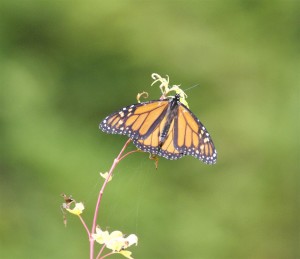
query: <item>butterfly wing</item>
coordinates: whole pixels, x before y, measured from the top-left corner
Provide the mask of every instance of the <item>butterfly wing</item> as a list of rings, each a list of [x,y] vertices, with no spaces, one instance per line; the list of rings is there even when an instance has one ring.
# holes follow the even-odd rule
[[[174,147],[181,153],[186,155],[190,155],[195,157],[207,164],[212,164],[216,163],[217,157],[217,153],[211,138],[205,127],[203,125],[199,120],[187,107],[180,103],[178,109],[178,113],[174,120],[175,121],[174,128]]]
[[[106,133],[126,135],[132,139],[138,139],[143,140],[147,138],[161,122],[164,118],[167,111],[169,101],[167,100],[158,100],[135,104],[126,107],[108,116],[100,123],[99,128]]]
[[[161,134],[167,118],[165,116],[159,125],[158,123],[150,135],[146,136],[148,137],[144,139],[134,139],[133,142],[138,148],[144,151],[149,153],[154,154],[173,160],[181,158],[184,154],[179,152],[175,147],[174,144],[174,137],[175,133],[174,126],[175,121],[173,120],[171,123],[168,133],[167,137],[162,146],[159,145],[159,137]]]

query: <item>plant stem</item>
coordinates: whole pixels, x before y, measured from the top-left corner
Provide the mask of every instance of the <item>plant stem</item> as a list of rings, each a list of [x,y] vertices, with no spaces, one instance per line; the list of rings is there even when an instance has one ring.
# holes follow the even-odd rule
[[[117,165],[121,160],[122,155],[126,148],[129,144],[131,141],[131,139],[128,139],[117,157],[118,158],[115,158],[113,163],[109,171],[108,175],[105,180],[99,193],[98,198],[95,209],[92,227],[92,229],[89,236],[90,246],[90,259],[93,259],[94,257],[94,245],[95,241],[92,236],[93,233],[95,233],[97,219],[99,210],[100,204],[103,194],[105,188],[107,184],[109,179],[111,176],[114,170]]]
[[[99,259],[101,255],[101,254],[106,246],[105,243],[100,250],[96,258],[97,259]]]
[[[119,159],[119,161],[123,160],[124,158],[133,153],[137,152],[141,152],[141,150],[137,150],[139,149],[128,152]]]
[[[89,237],[89,239],[91,235],[89,230],[85,222],[81,216],[82,215],[78,215],[78,216],[80,219]]]
[[[113,252],[111,252],[99,258],[102,259],[111,255],[115,253]]]

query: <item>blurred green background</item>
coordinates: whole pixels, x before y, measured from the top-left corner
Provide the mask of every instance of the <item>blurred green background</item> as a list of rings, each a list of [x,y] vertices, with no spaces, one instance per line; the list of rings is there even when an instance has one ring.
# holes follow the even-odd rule
[[[183,89],[200,84],[188,92],[190,107],[211,133],[219,154],[217,165],[209,166],[189,156],[176,161],[161,159],[157,171],[145,152],[131,155],[117,167],[114,179],[105,191],[98,222],[104,230],[120,230],[127,234],[134,233],[139,236],[139,245],[131,249],[135,258],[273,258],[299,258],[299,179],[296,175],[299,165],[300,1],[294,1],[67,1],[16,1],[2,0],[0,6],[1,168],[0,179],[0,258],[88,258],[88,238],[76,216],[68,215],[68,227],[64,227],[60,206],[62,202],[61,193],[72,194],[77,201],[84,201],[86,208],[84,217],[90,227],[95,203],[102,181],[98,174],[107,170],[125,142],[125,136],[103,134],[98,128],[99,122],[110,113],[122,107],[136,102],[136,93],[148,91],[152,100],[160,96],[159,87],[151,87],[151,73],[168,74],[173,84],[181,84]],[[117,254],[112,258],[123,258]]]

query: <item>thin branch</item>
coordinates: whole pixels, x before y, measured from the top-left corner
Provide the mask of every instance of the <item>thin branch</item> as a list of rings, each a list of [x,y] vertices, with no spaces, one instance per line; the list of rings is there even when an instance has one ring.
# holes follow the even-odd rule
[[[95,209],[92,227],[92,229],[90,233],[92,234],[95,233],[97,219],[100,205],[104,190],[115,168],[120,161],[120,157],[121,158],[123,153],[131,141],[131,139],[128,139],[121,150],[117,158],[115,158],[113,163],[106,178],[98,195],[98,197]],[[89,241],[90,239],[90,259],[93,259],[94,257],[94,245],[95,241],[90,234]]]
[[[91,237],[90,231],[89,230],[85,222],[81,216],[82,215],[78,215],[78,216],[80,219],[80,220],[82,223],[87,233],[89,238]]]
[[[138,150],[134,150],[127,153],[120,158],[119,161],[123,160],[124,158],[133,153],[138,152],[143,152],[141,150],[137,149]]]
[[[105,243],[100,250],[96,258],[97,259],[99,259],[103,251],[106,246]]]
[[[113,252],[111,252],[99,258],[102,259],[111,255],[115,253]]]

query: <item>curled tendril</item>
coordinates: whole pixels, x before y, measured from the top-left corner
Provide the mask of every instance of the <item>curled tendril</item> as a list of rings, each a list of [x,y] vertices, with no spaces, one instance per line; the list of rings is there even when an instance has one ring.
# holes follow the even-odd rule
[[[151,85],[151,86],[155,84],[156,82],[160,82],[160,85],[159,86],[161,90],[163,96],[161,97],[166,97],[169,91],[169,77],[170,76],[166,75],[167,78],[164,78],[159,75],[160,74],[154,73],[151,76],[154,81]]]
[[[137,100],[139,104],[140,102],[140,98],[142,97],[146,99],[147,97],[148,99],[149,94],[146,92],[141,92],[143,93],[138,93],[137,96]]]
[[[161,89],[162,95],[161,99],[162,98],[166,97],[169,93],[169,92],[174,91],[175,93],[180,95],[180,102],[184,104],[185,106],[189,107],[187,102],[186,100],[187,96],[184,91],[180,88],[180,85],[174,85],[170,87],[169,86],[169,77],[170,76],[166,75],[166,78],[161,77],[159,74],[155,73],[154,72],[151,76],[154,81],[151,85],[151,86],[155,84],[156,82],[160,82],[159,88]]]

